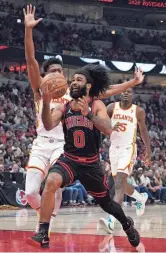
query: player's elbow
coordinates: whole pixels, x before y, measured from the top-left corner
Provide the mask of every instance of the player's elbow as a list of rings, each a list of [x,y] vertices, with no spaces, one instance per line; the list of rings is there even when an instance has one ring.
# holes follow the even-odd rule
[[[112,131],[112,130],[108,128],[106,129],[105,129],[102,131],[104,135],[109,136],[111,135]]]
[[[53,126],[52,122],[46,122],[46,121],[42,119],[44,127],[46,131],[49,131],[53,129]]]
[[[57,126],[58,126],[59,122],[55,121],[54,123],[54,121],[50,122],[44,122],[43,120],[43,123],[45,130],[49,131],[53,129]]]

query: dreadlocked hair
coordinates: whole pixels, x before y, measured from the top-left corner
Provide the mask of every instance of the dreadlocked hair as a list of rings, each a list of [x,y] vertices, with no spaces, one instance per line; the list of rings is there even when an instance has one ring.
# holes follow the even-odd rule
[[[100,94],[105,92],[109,87],[111,81],[110,80],[109,71],[104,67],[100,65],[96,65],[90,64],[76,71],[75,74],[81,74],[85,76],[87,80],[88,83],[91,83],[91,88],[89,92],[89,96],[92,97],[99,97]]]
[[[62,66],[63,68],[63,63],[59,58],[53,57],[51,58],[47,59],[49,60],[44,61],[42,67],[45,73],[47,72],[50,65],[54,64],[58,64]]]

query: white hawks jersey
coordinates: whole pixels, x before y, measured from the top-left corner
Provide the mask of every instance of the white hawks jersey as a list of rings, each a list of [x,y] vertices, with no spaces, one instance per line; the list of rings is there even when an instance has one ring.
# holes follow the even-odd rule
[[[137,119],[136,114],[137,106],[133,104],[132,105],[131,107],[125,110],[120,108],[120,102],[116,102],[115,104],[114,102],[114,107],[113,114],[111,120],[112,127],[115,126],[118,122],[123,124],[122,125],[121,128],[120,126],[118,133],[117,131],[113,131],[110,138],[111,142],[111,145],[122,146],[127,146],[132,144],[136,142],[137,126]]]
[[[53,138],[59,140],[64,140],[64,136],[63,129],[61,121],[58,126],[57,126],[53,129],[49,131],[47,131],[44,127],[42,120],[42,113],[43,101],[41,98],[39,101],[35,102],[36,112],[36,130],[38,135]],[[54,109],[56,104],[58,103],[65,104],[72,99],[70,97],[68,94],[65,94],[62,98],[51,100],[50,107],[51,111],[52,110]]]

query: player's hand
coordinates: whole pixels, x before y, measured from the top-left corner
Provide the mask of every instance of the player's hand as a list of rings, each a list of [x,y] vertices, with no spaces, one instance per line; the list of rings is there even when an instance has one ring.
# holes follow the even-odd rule
[[[146,166],[150,166],[151,162],[151,156],[150,152],[148,152],[146,151],[144,159],[144,162]]]
[[[86,116],[89,112],[89,106],[87,101],[85,97],[83,95],[83,98],[79,98],[78,100],[80,101],[78,101],[79,107],[83,116]]]
[[[31,5],[32,4],[26,6],[28,7],[25,9],[23,9],[24,17],[24,23],[26,28],[34,28],[39,22],[43,20],[44,19],[40,18],[36,20],[35,19],[35,15],[36,7]]]
[[[136,66],[134,74],[135,85],[137,85],[143,82],[145,75],[143,75],[143,70],[142,72],[141,68],[137,68]]]

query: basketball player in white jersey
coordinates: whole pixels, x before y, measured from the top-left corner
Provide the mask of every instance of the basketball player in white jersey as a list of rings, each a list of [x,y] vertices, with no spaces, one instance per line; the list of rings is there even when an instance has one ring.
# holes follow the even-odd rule
[[[38,136],[34,141],[30,157],[27,168],[26,187],[26,193],[28,201],[32,208],[36,210],[40,215],[40,208],[41,198],[39,194],[39,190],[42,182],[46,175],[50,165],[59,157],[63,150],[63,140],[64,142],[63,132],[61,124],[51,131],[46,131],[43,126],[41,118],[42,104],[43,104],[42,95],[40,90],[41,80],[39,65],[35,58],[35,53],[32,33],[34,28],[42,19],[35,20],[35,7],[32,7],[32,5],[27,5],[26,11],[24,8],[25,30],[25,49],[27,65],[28,75],[31,85],[33,90],[36,108],[37,116],[37,132]],[[106,91],[104,98],[105,97],[109,97],[113,95],[118,94],[130,87],[132,87],[142,82],[144,78],[141,71],[138,69],[135,74],[135,78],[130,81],[110,87],[110,90]],[[62,62],[57,59],[53,58],[43,63],[44,76],[48,73],[53,72],[63,73]],[[65,103],[71,98],[67,95],[57,101],[52,101],[51,106],[53,110],[57,106],[57,102]],[[61,201],[61,190],[59,190],[60,195],[55,202],[56,206],[53,214],[55,215],[59,208]]]
[[[42,19],[34,20],[35,8],[32,9],[32,6],[27,6],[26,12],[24,9],[25,25],[25,49],[27,65],[28,75],[34,95],[35,104],[36,110],[36,122],[37,138],[34,140],[31,152],[27,166],[27,170],[26,183],[25,190],[28,202],[32,208],[36,210],[40,216],[41,197],[39,193],[42,182],[47,174],[48,170],[52,163],[63,153],[64,137],[62,126],[61,124],[51,131],[46,131],[43,125],[41,116],[43,103],[42,95],[40,89],[41,80],[40,71],[38,63],[35,58],[34,45],[32,35],[32,28]],[[61,59],[54,58],[44,62],[43,67],[44,75],[51,72],[63,73],[63,66]],[[62,191],[60,188],[55,195],[56,200],[54,209],[53,216],[55,216],[59,210],[62,198]],[[59,103],[67,103],[69,100],[69,96],[66,94],[63,98],[56,100],[51,100],[51,107],[52,111]],[[36,233],[38,229],[38,225],[36,231]]]
[[[110,155],[111,171],[115,181],[115,195],[114,200],[120,204],[122,204],[124,197],[124,193],[129,196],[137,200],[136,212],[138,216],[143,215],[145,208],[145,204],[148,197],[147,193],[140,193],[135,190],[133,186],[127,183],[127,178],[132,172],[133,167],[136,160],[137,152],[136,141],[137,129],[137,125],[139,126],[140,134],[146,148],[145,157],[145,164],[149,166],[150,162],[151,154],[150,141],[147,128],[145,122],[145,113],[144,109],[140,107],[133,104],[132,101],[133,96],[132,92],[132,88],[128,88],[125,92],[121,94],[121,101],[108,105],[107,110],[108,114],[111,119],[113,130],[110,138],[111,142],[110,151]],[[100,224],[108,233],[112,233],[114,226],[114,222],[115,220],[113,216],[111,216],[107,219],[100,218]]]

